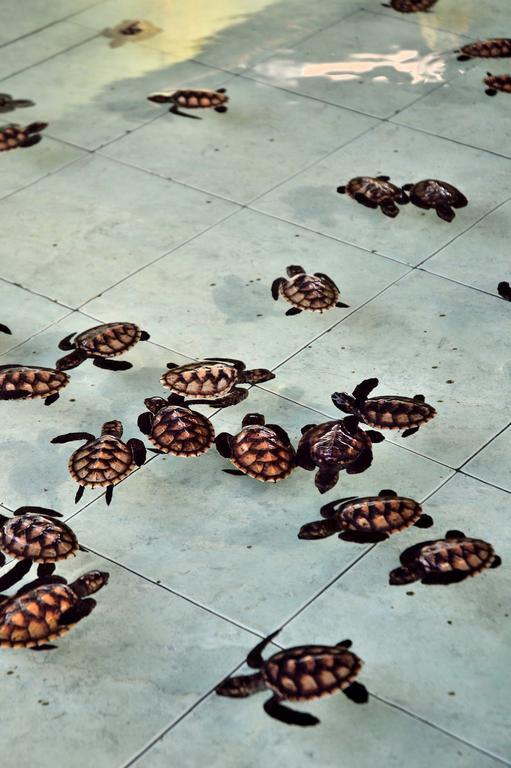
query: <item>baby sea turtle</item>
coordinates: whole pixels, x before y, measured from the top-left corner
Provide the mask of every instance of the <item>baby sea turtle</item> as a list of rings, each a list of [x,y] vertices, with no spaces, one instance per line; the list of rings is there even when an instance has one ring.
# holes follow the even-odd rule
[[[225,113],[228,109],[226,105],[229,99],[224,88],[220,88],[216,90],[198,89],[181,89],[170,92],[156,92],[147,97],[150,101],[157,103],[172,103],[169,112],[178,115],[196,119],[202,119],[197,116],[180,111],[180,107],[188,109],[205,108],[212,108],[219,113]]]
[[[511,93],[511,74],[492,75],[489,71],[483,82],[488,86],[485,92],[488,96],[496,96],[498,91],[506,93]]]
[[[322,539],[339,532],[339,539],[364,544],[386,540],[391,535],[405,530],[413,525],[423,529],[433,526],[433,521],[430,516],[422,513],[422,509],[418,502],[410,498],[398,496],[394,490],[380,490],[378,496],[362,497],[349,497],[330,502],[322,507],[320,511],[323,519],[306,524],[299,530],[298,539]]]
[[[465,61],[474,58],[505,58],[511,56],[511,39],[501,38],[494,38],[470,43],[463,46],[455,52],[461,54],[456,57],[460,61]]]
[[[300,266],[291,265],[286,268],[288,279],[280,277],[273,281],[271,290],[274,300],[278,300],[280,294],[287,301],[294,306],[285,312],[287,316],[299,314],[302,310],[322,313],[326,310],[336,307],[346,308],[348,305],[339,301],[340,292],[333,280],[323,273],[306,274],[304,269]]]
[[[50,441],[55,444],[65,443],[76,440],[85,440],[86,444],[73,453],[68,462],[69,473],[80,486],[75,498],[75,504],[81,499],[85,487],[93,488],[106,487],[105,502],[110,505],[114,487],[137,468],[144,464],[146,456],[146,450],[143,442],[135,438],[130,439],[125,443],[121,439],[124,430],[120,421],[114,420],[103,424],[100,438],[85,432],[67,433],[54,438]]]
[[[12,124],[0,127],[0,152],[14,149],[19,147],[24,148],[37,144],[42,139],[40,132],[46,128],[48,124],[41,122],[34,122],[25,127],[18,124]]]
[[[12,335],[12,330],[11,332],[10,328],[5,325],[0,323],[0,332],[5,334]]]
[[[54,369],[35,366],[27,366],[15,363],[11,364],[0,365],[0,400],[23,400],[39,398],[44,398],[45,405],[50,405],[58,399],[60,390],[69,384],[70,379],[67,374]]]
[[[61,517],[60,513],[50,509],[39,507],[24,506],[17,509],[12,518],[0,514],[0,567],[6,563],[5,555],[19,561],[16,566],[0,578],[0,592],[8,589],[29,571],[33,563],[39,564],[38,576],[47,576],[52,574],[56,563],[75,555],[79,545],[74,532],[64,523],[53,518]]]
[[[423,395],[416,395],[412,398],[389,395],[384,395],[368,398],[369,393],[379,384],[378,378],[371,378],[361,382],[353,391],[352,396],[345,392],[334,392],[331,397],[333,404],[343,412],[353,414],[364,423],[374,427],[400,430],[405,429],[401,437],[407,437],[417,432],[422,425],[432,419],[436,414],[436,410],[430,405],[426,403]]]
[[[347,185],[339,186],[336,191],[341,194],[347,194],[361,204],[372,209],[380,208],[385,215],[394,218],[399,214],[399,209],[396,203],[405,204],[409,202],[408,197],[404,191],[390,182],[390,177],[381,175],[376,177],[363,176],[354,178],[349,181]]]
[[[363,472],[371,465],[373,457],[372,444],[380,442],[385,439],[380,433],[372,430],[362,431],[358,426],[358,418],[354,416],[349,416],[341,420],[329,421],[318,425],[310,424],[302,428],[302,435],[297,449],[296,462],[298,466],[310,471],[318,469],[315,479],[315,484],[320,493],[325,493],[336,485],[340,471],[345,469],[348,474],[357,474]]]
[[[0,647],[21,648],[29,648],[37,650],[49,650],[57,647],[47,643],[65,634],[82,619],[89,615],[96,606],[96,601],[88,596],[96,592],[108,583],[109,573],[91,570],[69,585],[64,578],[55,576],[35,581],[22,587],[14,597],[0,596]]]
[[[498,284],[497,289],[500,296],[506,300],[511,301],[511,287],[509,282],[503,281]]]
[[[436,4],[437,0],[390,0],[390,3],[382,3],[382,7],[387,7],[403,13],[429,12],[434,5]]]
[[[149,39],[162,32],[162,29],[156,26],[147,20],[127,19],[112,28],[106,28],[100,33],[105,37],[110,38],[110,48],[116,48],[128,42],[140,42]]]
[[[444,539],[423,542],[412,546],[405,550],[400,556],[401,567],[395,569],[390,572],[389,581],[390,585],[403,585],[419,580],[424,584],[449,584],[462,581],[467,577],[471,577],[488,568],[496,568],[501,565],[501,558],[495,554],[493,547],[488,543],[482,540],[467,537],[462,531],[450,530],[446,534]]]
[[[35,106],[34,102],[30,100],[26,99],[15,99],[9,94],[4,93],[0,93],[0,113],[12,111],[18,108],[25,108]]]
[[[239,469],[235,470],[222,470],[228,474],[239,475],[247,474],[258,480],[275,483],[287,477],[292,471],[295,465],[295,452],[290,442],[289,436],[282,427],[274,424],[265,424],[264,416],[260,414],[247,414],[242,421],[242,428],[240,432],[233,436],[225,432],[219,434],[215,441],[218,452],[224,457],[229,459]]]
[[[438,217],[450,223],[455,217],[455,213],[453,208],[463,208],[468,204],[468,200],[458,189],[446,182],[434,179],[427,179],[414,184],[407,184],[403,186],[403,190],[410,191],[410,200],[414,205],[423,209],[435,209]]]
[[[189,408],[193,401],[185,402],[183,397],[174,394],[169,396],[167,400],[159,397],[151,397],[144,400],[147,410],[138,417],[138,425],[142,433],[147,435],[149,440],[155,445],[158,453],[163,453],[186,457],[198,456],[206,452],[214,441],[215,433],[211,421],[204,415]]]
[[[245,363],[238,360],[227,358],[207,358],[203,361],[179,365],[171,362],[166,364],[169,371],[163,374],[160,379],[161,384],[175,394],[190,398],[211,401],[211,407],[225,407],[237,404],[248,396],[248,390],[236,386],[243,383],[254,384],[268,381],[276,377],[271,371],[264,369],[258,369],[246,370]]]
[[[333,646],[319,645],[304,645],[278,651],[267,660],[263,660],[262,653],[267,645],[278,633],[278,631],[271,634],[257,645],[248,655],[246,661],[249,667],[260,670],[254,674],[228,677],[216,689],[216,693],[221,696],[243,698],[268,689],[273,695],[263,705],[267,714],[283,723],[301,726],[313,726],[320,722],[318,718],[307,713],[294,710],[282,704],[283,701],[304,702],[322,698],[342,691],[349,699],[358,704],[367,703],[369,694],[364,685],[354,681],[360,672],[363,662],[350,649],[352,640],[345,640]]]
[[[137,325],[127,322],[114,322],[96,326],[78,334],[73,333],[65,337],[59,344],[59,348],[63,350],[74,350],[69,354],[59,359],[56,364],[57,370],[66,370],[76,367],[89,358],[93,360],[93,364],[100,368],[117,371],[130,369],[133,365],[126,361],[114,361],[109,358],[123,354],[140,340],[147,341],[150,337],[146,331],[142,331]]]

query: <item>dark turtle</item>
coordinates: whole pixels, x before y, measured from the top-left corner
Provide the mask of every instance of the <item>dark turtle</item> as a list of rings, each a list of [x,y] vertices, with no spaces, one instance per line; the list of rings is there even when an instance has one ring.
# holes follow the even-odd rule
[[[298,535],[299,539],[322,539],[339,532],[339,539],[360,543],[373,543],[385,540],[391,535],[405,530],[413,525],[423,529],[433,526],[433,520],[429,515],[423,514],[419,503],[410,498],[398,496],[394,490],[381,490],[377,496],[367,497],[349,497],[330,502],[322,507],[320,511],[323,519],[303,525]]]
[[[400,556],[401,567],[392,570],[389,575],[389,584],[394,585],[403,585],[419,580],[424,584],[449,584],[462,581],[467,577],[471,577],[488,568],[496,568],[501,565],[501,558],[495,554],[493,547],[485,541],[467,537],[462,531],[450,530],[446,534],[444,539],[423,542],[412,546],[405,550]]]
[[[0,567],[6,563],[5,555],[20,561],[13,569],[0,578],[0,591],[7,589],[22,578],[30,569],[33,563],[39,564],[38,576],[47,576],[53,573],[55,563],[73,556],[78,548],[78,541],[73,531],[64,523],[53,518],[61,517],[60,513],[47,508],[23,506],[14,511],[14,517],[8,517],[0,514]]]
[[[211,421],[204,415],[189,408],[193,401],[185,402],[183,397],[176,395],[170,395],[167,400],[159,397],[151,397],[144,400],[147,410],[138,417],[138,425],[140,429],[157,448],[156,452],[170,454],[177,456],[190,457],[198,456],[206,452],[214,441],[215,433]]]
[[[65,443],[76,440],[85,440],[86,444],[73,453],[68,462],[69,473],[80,486],[75,498],[76,504],[81,499],[85,487],[92,488],[107,487],[105,498],[107,505],[111,502],[114,486],[120,482],[145,462],[146,450],[143,442],[135,438],[130,439],[125,443],[121,439],[124,430],[120,421],[115,420],[105,423],[102,427],[101,436],[97,438],[90,433],[82,432],[64,434],[54,438],[50,441],[55,444]]]
[[[403,186],[403,190],[410,191],[410,200],[414,205],[423,209],[435,209],[438,216],[445,221],[450,222],[456,217],[453,208],[463,208],[468,204],[468,200],[458,189],[444,181],[432,179],[427,179],[414,184],[407,184]]]
[[[0,400],[23,400],[39,398],[44,398],[45,405],[50,405],[58,399],[60,390],[69,384],[70,378],[66,373],[54,369],[13,363],[11,364],[0,365]]]
[[[429,12],[434,5],[436,4],[437,0],[390,0],[390,3],[382,3],[383,7],[391,8],[402,13]]]
[[[229,99],[224,88],[220,88],[216,90],[198,89],[181,89],[170,92],[156,92],[147,97],[150,101],[157,103],[172,103],[169,112],[178,115],[196,119],[201,119],[197,116],[188,114],[179,110],[180,107],[188,109],[205,108],[213,108],[216,112],[225,113],[228,109],[226,105]]]
[[[329,421],[318,425],[310,424],[302,428],[302,436],[298,446],[296,460],[297,465],[307,470],[318,469],[315,479],[315,484],[320,493],[325,493],[336,485],[340,471],[345,469],[348,474],[357,474],[363,472],[371,465],[373,457],[372,444],[380,442],[385,439],[380,433],[372,430],[362,431],[358,426],[358,418],[354,416],[349,416],[342,420]]]
[[[65,337],[59,344],[59,348],[63,350],[74,350],[69,354],[59,359],[56,364],[57,370],[66,370],[76,367],[88,359],[92,359],[95,366],[110,370],[126,370],[132,367],[132,364],[126,361],[114,361],[109,358],[121,355],[141,340],[146,342],[150,337],[146,331],[142,331],[136,324],[125,322],[115,322],[100,325],[89,329],[76,335],[73,333]]]
[[[498,284],[497,290],[500,296],[506,300],[511,301],[511,288],[509,282],[503,281]]]
[[[320,722],[318,718],[307,713],[291,709],[281,703],[282,701],[303,702],[322,698],[342,691],[349,699],[358,704],[367,703],[369,695],[366,688],[354,680],[360,672],[363,663],[359,657],[349,650],[352,644],[351,640],[345,640],[333,646],[319,645],[304,645],[278,651],[267,660],[262,659],[262,653],[267,645],[278,633],[278,631],[271,634],[257,645],[248,655],[246,661],[249,667],[260,670],[256,674],[227,677],[215,690],[218,695],[236,698],[243,698],[268,689],[273,695],[263,705],[267,714],[283,723],[302,726],[313,726]]]
[[[55,576],[33,582],[22,587],[14,597],[0,596],[0,647],[21,648],[30,648],[38,650],[49,650],[56,647],[47,643],[64,635],[77,623],[91,613],[96,606],[96,601],[88,597],[106,585],[109,577],[108,573],[97,571],[90,571],[69,585],[64,578]]]
[[[37,144],[42,139],[40,132],[46,128],[48,124],[41,122],[34,122],[25,127],[18,124],[11,124],[0,127],[0,152],[14,149],[19,147],[24,148]]]
[[[243,383],[254,384],[268,381],[275,378],[274,374],[266,369],[260,369],[246,370],[244,362],[228,358],[207,358],[203,361],[179,365],[171,362],[166,364],[169,371],[163,374],[160,379],[161,384],[175,394],[197,400],[213,401],[209,404],[213,407],[225,407],[239,403],[248,396],[248,390],[236,386]]]
[[[260,414],[247,414],[242,421],[242,430],[234,436],[224,432],[219,434],[215,441],[218,452],[224,457],[229,459],[239,469],[235,470],[222,470],[228,474],[239,475],[247,474],[258,480],[275,483],[286,478],[292,471],[295,465],[295,452],[290,442],[289,436],[282,427],[274,424],[265,424],[264,416]]]
[[[287,301],[293,305],[292,309],[287,310],[286,315],[295,315],[305,311],[318,312],[322,313],[326,310],[336,307],[348,308],[348,305],[339,301],[340,293],[336,284],[325,273],[306,274],[304,269],[300,266],[291,265],[286,268],[288,279],[280,277],[273,281],[271,290],[274,300],[278,300],[280,294]]]
[[[29,107],[34,106],[34,102],[30,100],[26,99],[15,99],[9,94],[4,93],[0,93],[0,113],[8,112],[13,111],[18,108],[25,108]]]
[[[369,393],[379,384],[378,378],[371,378],[361,382],[353,391],[352,396],[345,392],[337,392],[332,394],[331,398],[334,405],[345,413],[353,414],[366,424],[374,427],[399,430],[404,429],[402,437],[407,437],[417,432],[420,427],[436,415],[436,410],[430,405],[426,403],[423,395],[416,395],[412,398],[390,395],[384,395],[368,398]]]
[[[0,323],[0,332],[5,334],[12,335],[12,331],[5,325]]]
[[[496,96],[498,91],[506,93],[511,93],[511,74],[492,75],[489,71],[483,82],[488,86],[485,92],[488,96]]]
[[[460,61],[465,61],[474,58],[506,58],[511,56],[511,39],[501,38],[497,38],[473,42],[463,46],[455,52],[461,54],[456,57]]]
[[[367,207],[374,209],[380,207],[381,211],[387,216],[393,218],[399,214],[399,209],[396,203],[405,204],[409,202],[408,197],[403,190],[391,183],[388,176],[381,175],[376,177],[363,176],[354,178],[349,181],[347,185],[339,186],[336,191],[341,194],[347,194],[361,204]]]

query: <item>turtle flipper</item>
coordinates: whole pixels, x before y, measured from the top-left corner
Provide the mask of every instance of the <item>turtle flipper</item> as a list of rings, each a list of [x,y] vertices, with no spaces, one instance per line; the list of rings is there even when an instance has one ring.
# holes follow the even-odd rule
[[[361,473],[365,471],[371,466],[373,459],[373,452],[369,449],[365,449],[355,461],[346,468],[347,474],[357,474]]]
[[[246,476],[246,473],[238,469],[222,469],[223,472],[230,475],[235,476],[241,477],[242,476]]]
[[[271,287],[271,293],[274,300],[278,300],[279,296],[279,290],[281,285],[285,283],[285,279],[281,277],[274,280]]]
[[[152,430],[153,419],[153,415],[149,411],[145,411],[139,415],[137,420],[137,424],[141,432],[146,435],[150,434]]]
[[[410,428],[403,431],[402,436],[404,438],[408,437],[414,434],[419,431],[419,427],[415,425],[415,427]]]
[[[302,311],[300,308],[296,307],[292,307],[285,312],[286,316],[293,316],[301,313]]]
[[[494,559],[490,567],[491,569],[495,569],[501,566],[502,562],[501,556],[495,555]]]
[[[5,325],[4,324],[0,324],[0,332],[1,332],[8,335],[12,335],[12,331]]]
[[[216,694],[222,696],[236,698],[245,698],[267,689],[265,680],[261,673],[255,673],[246,675],[232,676],[225,679],[215,689]]]
[[[398,494],[393,490],[389,489],[383,489],[379,491],[378,496],[386,498],[393,498],[397,497]]]
[[[133,365],[127,361],[123,361],[113,360],[105,358],[99,357],[93,357],[93,365],[99,368],[114,371],[118,371],[127,370],[133,367]]]
[[[345,695],[345,696],[355,703],[360,704],[368,703],[367,702],[369,698],[369,694],[365,686],[358,682],[354,682],[342,691]]]
[[[432,527],[434,523],[433,519],[430,515],[426,514],[421,514],[418,520],[414,523],[415,527],[423,529],[427,528]]]
[[[311,522],[303,525],[298,534],[298,539],[308,540],[321,539],[329,537],[338,532],[339,528],[335,521],[331,519],[328,520],[322,519],[320,520]]]
[[[274,424],[266,424],[266,427],[272,430],[281,441],[287,447],[291,445],[291,442],[288,434],[280,425]]]
[[[395,218],[399,214],[399,210],[398,206],[396,206],[394,202],[390,202],[386,203],[381,203],[380,208],[381,212],[386,216],[391,218]]]
[[[485,94],[492,97],[497,95],[497,91],[495,89],[489,88],[485,90]]]
[[[338,194],[345,194],[346,192],[346,186],[344,185],[340,185],[342,186],[338,186],[336,190]]]
[[[470,575],[466,572],[456,571],[452,571],[447,573],[430,573],[423,575],[421,582],[426,585],[445,585],[445,586],[463,581]]]
[[[501,281],[498,285],[497,290],[500,296],[506,300],[511,301],[511,288],[509,282],[505,281]]]
[[[266,647],[279,633],[281,629],[278,629],[261,640],[249,653],[246,658],[247,665],[251,668],[258,669],[262,667],[264,661],[262,654]]]
[[[373,377],[364,380],[357,385],[353,391],[352,394],[356,401],[360,404],[364,402],[367,398],[371,391],[375,389],[378,386],[379,382],[378,378]]]
[[[81,499],[85,490],[83,486],[80,486],[75,495],[75,504],[79,502]]]
[[[367,198],[362,193],[358,193],[354,195],[354,199],[360,204],[372,209],[378,209],[378,204],[372,200]]]
[[[62,614],[59,620],[59,625],[66,627],[70,627],[74,625],[90,614],[93,611],[97,604],[96,600],[92,598],[83,598],[78,603]]]
[[[419,573],[416,573],[413,569],[403,566],[401,566],[392,570],[389,574],[389,584],[399,586],[408,584],[416,581],[421,578]]]
[[[325,493],[333,488],[337,484],[339,477],[339,470],[330,468],[322,468],[316,473],[315,482],[316,487],[321,494]]]
[[[75,349],[75,345],[70,341],[76,334],[73,332],[67,336],[62,339],[58,344],[58,348],[64,351],[70,351]]]
[[[312,471],[316,468],[316,464],[311,459],[309,450],[307,446],[302,445],[298,447],[296,454],[295,461],[296,465],[308,471]]]
[[[44,404],[46,406],[48,406],[52,404],[58,400],[60,396],[59,392],[57,392],[53,394],[46,398],[45,397]]]
[[[180,111],[177,105],[178,104],[173,104],[173,105],[169,110],[170,113],[180,116],[186,117],[192,119],[201,119],[199,116],[193,115]]]
[[[38,578],[47,578],[52,576],[54,572],[56,567],[55,563],[41,563],[38,565],[37,574]]]
[[[28,559],[24,559],[17,562],[15,566],[8,571],[7,573],[0,577],[0,592],[8,590],[22,579],[30,570],[32,566],[32,560]]]
[[[82,350],[74,349],[71,353],[57,360],[55,366],[57,370],[62,371],[69,370],[78,366],[84,362],[89,357]],[[65,340],[64,338],[61,343],[67,340],[68,336]],[[65,350],[65,347],[61,348]]]
[[[214,111],[218,113],[224,113],[228,111],[228,107],[224,105],[220,105],[216,107],[214,107]]]
[[[455,217],[455,213],[449,205],[445,204],[441,204],[436,207],[436,210],[438,217],[450,223]]]
[[[339,506],[346,502],[351,501],[357,498],[356,496],[353,496],[335,500],[326,504],[321,507],[320,511],[320,515],[324,518],[330,518],[336,513]]]
[[[24,148],[32,146],[40,142],[43,137],[35,132],[34,134],[27,136],[24,140],[19,142],[19,146]]]
[[[308,431],[311,429],[316,427],[318,425],[314,424],[307,424],[300,429],[302,435],[303,435]]]
[[[53,444],[57,444],[66,443],[72,441],[77,441],[84,440],[88,443],[96,439],[91,433],[81,432],[75,432],[73,433],[68,433],[57,436],[50,441]]]
[[[345,531],[339,534],[339,538],[345,541],[363,544],[377,543],[388,539],[389,537],[387,533],[369,532],[365,532]]]
[[[341,302],[336,302],[336,304],[335,306],[339,308],[349,308],[350,306],[345,303]]]
[[[234,387],[226,397],[215,400],[208,400],[207,403],[211,408],[224,408],[236,405],[244,400],[248,397],[248,390],[241,387]],[[193,401],[197,403],[201,401]]]
[[[149,333],[147,331],[143,330],[141,331],[140,340],[143,341],[147,341],[151,338]]]
[[[410,183],[403,185],[401,188],[403,192],[407,192],[411,190],[414,185],[411,183]]]
[[[281,700],[275,695],[265,702],[263,706],[266,713],[271,717],[279,721],[287,724],[301,726],[303,727],[316,725],[320,722],[318,718],[309,714],[293,710],[288,707],[281,704]]]
[[[114,486],[112,485],[111,485],[107,487],[105,495],[105,501],[107,506],[109,506],[111,502],[113,495]]]
[[[142,441],[136,438],[132,438],[127,441],[127,444],[131,451],[134,461],[139,467],[143,465],[146,459],[146,449]]]
[[[215,445],[217,450],[219,454],[225,458],[230,459],[232,456],[232,436],[226,432],[222,432],[216,436],[215,441]]]

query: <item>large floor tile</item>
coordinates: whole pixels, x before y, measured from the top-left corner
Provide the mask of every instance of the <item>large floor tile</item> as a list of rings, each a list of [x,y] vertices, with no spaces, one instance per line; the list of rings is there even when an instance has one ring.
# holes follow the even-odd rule
[[[506,203],[484,218],[472,228],[437,253],[423,265],[426,270],[496,294],[498,283],[504,280],[509,281],[511,274],[508,249],[508,225],[511,208],[511,203]]]
[[[464,467],[463,471],[468,474],[511,491],[511,428],[508,428],[499,435],[491,442]]]
[[[180,85],[191,85],[198,80],[205,87],[217,85],[218,72],[196,62],[175,64],[171,56],[144,46],[124,46],[114,49],[110,47],[106,38],[100,36],[2,81],[2,90],[14,94],[20,94],[37,102],[35,107],[24,109],[23,114],[28,120],[39,119],[42,110],[48,117],[50,135],[89,149],[94,149],[135,129],[166,109],[148,101],[147,96],[153,91]],[[92,69],[90,61],[96,62]]]
[[[27,148],[20,148],[10,152],[2,153],[0,161],[1,172],[0,181],[0,197],[5,196],[40,179],[62,168],[85,154],[82,150],[54,140],[47,136],[43,130],[40,144]],[[6,116],[5,123],[18,121],[23,125],[27,125],[30,119],[26,120],[24,114],[25,110],[21,110]],[[46,116],[44,113],[39,116],[44,120]]]
[[[265,195],[255,204],[257,208],[344,240],[415,265],[426,258],[511,195],[510,162],[475,149],[458,146],[444,140],[392,124],[382,124],[357,140]],[[357,203],[346,195],[337,195],[336,188],[354,176],[388,174],[394,184],[400,185],[428,178],[441,178],[460,188],[469,199],[469,206],[459,211],[451,225],[439,219],[434,211],[426,211],[410,205],[401,207],[400,215],[394,220]]]
[[[364,662],[363,677],[370,690],[508,761],[511,757],[508,729],[502,718],[511,684],[511,669],[508,663],[510,636],[509,602],[505,598],[511,585],[509,562],[511,555],[511,538],[508,524],[509,494],[458,474],[427,501],[427,510],[435,519],[435,527],[428,531],[413,529],[378,546],[286,627],[278,642],[284,646],[349,636]],[[389,571],[398,565],[400,551],[411,544],[444,535],[448,528],[462,529],[466,534],[492,542],[503,559],[503,566],[460,584],[436,587],[414,584],[398,587],[387,585]]]
[[[308,768],[313,764],[326,768],[338,768],[340,763],[348,768],[373,768],[377,765],[394,768],[410,765],[417,768],[498,768],[501,763],[373,698],[365,707],[355,706],[341,695],[295,707],[312,713],[321,718],[321,724],[315,728],[298,728],[286,726],[270,719],[263,711],[263,702],[270,697],[268,692],[238,702],[212,695],[135,763],[133,768],[166,768],[178,758],[181,768],[194,768],[206,764],[212,768],[264,768],[272,764]],[[340,638],[337,629],[332,637],[317,636],[318,641],[335,642]]]
[[[373,394],[396,394],[411,396],[421,393],[438,410],[438,415],[415,435],[403,440],[397,432],[386,431],[387,438],[457,468],[508,422],[511,392],[508,385],[509,361],[500,339],[502,325],[508,322],[508,304],[459,285],[422,272],[415,272],[400,281],[277,370],[277,378],[263,386],[328,414],[341,413],[331,403],[330,396],[333,391],[351,391],[362,379],[378,376],[381,384]]]
[[[159,174],[241,202],[248,202],[311,163],[364,132],[376,123],[369,118],[325,104],[312,104],[309,100],[245,79],[238,78],[227,82],[227,89],[231,101],[228,115],[220,115],[210,112],[205,114],[202,122],[197,121],[190,125],[190,121],[173,115],[166,115],[119,141],[105,148],[104,152],[113,158],[133,164]],[[175,143],[181,147],[179,152],[168,151]]]
[[[315,7],[312,16],[309,2],[305,0],[293,0],[286,2],[279,0],[224,0],[220,3],[206,2],[202,0],[177,0],[170,4],[165,0],[147,0],[143,5],[143,17],[161,29],[158,35],[147,40],[147,45],[169,53],[177,61],[194,58],[219,67],[234,70],[243,70],[270,54],[275,49],[287,46],[338,19],[348,15],[361,6],[362,0],[345,0],[340,4],[335,0],[324,0]],[[140,18],[142,10],[139,0],[108,0],[97,9],[92,9],[76,15],[73,20],[98,31],[102,28],[115,26],[125,19]]]
[[[99,569],[110,573],[109,583],[98,593],[96,610],[68,635],[57,641],[58,649],[47,653],[2,649],[0,668],[4,692],[10,703],[3,711],[4,729],[10,740],[10,761],[19,766],[27,765],[27,738],[31,745],[45,744],[36,761],[41,768],[67,764],[77,768],[120,766],[168,724],[192,705],[220,679],[230,671],[253,641],[247,633],[93,554],[80,554],[74,561],[62,564],[58,571],[71,581],[88,570]]]
[[[111,372],[94,367],[89,360],[69,372],[71,380],[56,403],[46,407],[41,400],[25,401],[7,401],[0,403],[3,420],[2,427],[2,451],[3,469],[0,480],[0,501],[12,510],[25,503],[56,508],[67,517],[77,511],[73,499],[78,487],[67,472],[67,462],[70,455],[80,444],[51,445],[50,441],[55,435],[73,431],[89,431],[98,435],[103,422],[116,418],[123,422],[126,438],[139,436],[136,420],[143,407],[144,397],[160,392],[159,377],[170,354],[156,345],[141,342],[123,358],[133,363],[133,368],[124,372]],[[2,364],[17,363],[52,367],[63,354],[56,346],[65,335],[92,327],[97,324],[81,314],[73,314],[0,358]],[[100,490],[86,490],[81,503],[85,505],[100,494]],[[137,322],[138,318],[131,312],[128,317],[120,317],[116,319]],[[5,342],[3,335],[0,341],[2,350]]]
[[[243,359],[250,365],[274,366],[406,272],[404,266],[252,211],[242,211],[86,305],[86,311],[103,320],[132,311],[147,325],[154,328],[153,340],[196,357],[222,354]],[[325,272],[337,282],[341,291],[341,300],[350,305],[349,309],[336,308],[322,314],[304,313],[297,318],[284,315],[290,305],[283,300],[273,301],[270,291],[272,281],[285,273],[285,266],[299,263],[310,272]],[[205,319],[199,340],[195,323]]]
[[[234,205],[218,199],[212,199],[201,193],[111,161],[102,157],[88,157],[1,202],[5,236],[9,239],[16,260],[2,260],[0,268],[2,276],[75,307],[95,296],[121,279],[234,211]]]
[[[7,351],[21,343],[58,320],[69,314],[69,310],[47,299],[29,292],[14,285],[0,281],[0,299],[1,313],[0,322],[9,327],[12,333],[11,335],[0,334],[0,355],[4,355]]]
[[[0,9],[0,44],[6,43],[19,37],[30,34],[42,28],[66,18],[98,3],[93,0],[55,0],[26,0],[18,4],[6,3]]]
[[[286,619],[364,551],[360,544],[339,544],[337,539],[322,543],[300,541],[296,536],[301,525],[318,517],[320,505],[326,502],[315,489],[313,474],[299,469],[278,485],[264,484],[251,478],[227,476],[220,470],[233,467],[213,449],[196,460],[159,456],[117,488],[107,515],[102,500],[81,511],[71,522],[83,543],[198,602],[244,625],[265,634]],[[450,474],[446,468],[390,445],[381,446],[372,468],[363,476],[343,476],[328,498],[370,492],[394,485],[420,498],[432,492]],[[256,411],[265,414],[267,421],[282,424],[296,445],[302,425],[315,421],[316,414],[255,388],[250,394],[249,400],[214,417],[215,431],[239,432],[243,414]],[[157,386],[142,393],[146,395],[159,393]],[[109,534],[114,525],[115,536]]]
[[[380,117],[389,117],[456,74],[462,66],[447,52],[458,47],[461,38],[448,33],[437,33],[431,41],[417,25],[409,24],[397,18],[370,14],[360,11],[291,47],[284,52],[275,54],[255,67],[252,72],[274,84],[305,94]]]

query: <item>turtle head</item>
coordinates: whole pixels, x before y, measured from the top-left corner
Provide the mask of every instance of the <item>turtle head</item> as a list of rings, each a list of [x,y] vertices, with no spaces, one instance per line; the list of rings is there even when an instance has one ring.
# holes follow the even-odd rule
[[[305,270],[301,266],[295,265],[291,265],[286,268],[286,272],[289,278],[297,275],[300,274],[304,274]]]
[[[351,395],[345,392],[336,392],[331,395],[331,399],[333,403],[337,408],[345,413],[351,414],[355,412],[356,406],[356,402],[355,398]]]
[[[152,397],[144,399],[144,403],[146,407],[151,413],[156,414],[163,408],[167,406],[167,401],[160,397]]]
[[[243,382],[248,383],[255,384],[265,382],[271,380],[275,378],[275,374],[267,369],[251,369],[243,372]]]
[[[242,426],[244,427],[250,425],[258,425],[263,426],[265,423],[265,418],[262,414],[254,413],[246,414],[242,421]]]
[[[417,581],[420,577],[419,568],[413,565],[402,566],[392,570],[389,575],[389,585],[405,585]]]
[[[123,427],[121,422],[117,420],[113,420],[104,423],[102,427],[101,435],[107,435],[112,436],[117,438],[121,438],[123,433]]]
[[[168,103],[172,102],[173,94],[172,92],[156,92],[149,95],[147,99],[155,103]]]
[[[258,673],[246,675],[235,676],[227,678],[218,685],[215,690],[217,695],[236,698],[244,698],[264,689],[266,687],[262,675]]]
[[[70,585],[74,592],[81,598],[82,598],[95,593],[108,583],[110,573],[93,570],[83,575]]]

